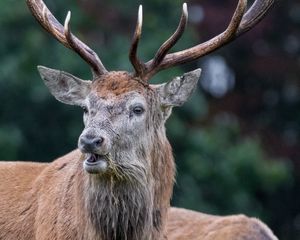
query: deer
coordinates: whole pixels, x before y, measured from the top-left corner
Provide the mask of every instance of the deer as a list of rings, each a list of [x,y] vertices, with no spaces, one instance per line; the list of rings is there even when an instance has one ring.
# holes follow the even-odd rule
[[[205,42],[178,52],[168,53],[182,35],[186,26],[188,17],[187,4],[183,3],[182,14],[177,28],[172,36],[163,43],[151,60],[145,63],[140,60],[137,53],[142,27],[142,5],[139,8],[137,21],[129,53],[129,57],[135,72],[117,71],[108,71],[95,52],[72,33],[70,25],[71,14],[69,11],[63,25],[57,20],[42,0],[25,0],[30,11],[43,28],[66,47],[77,53],[91,68],[92,80],[83,80],[64,71],[38,66],[41,77],[53,96],[60,102],[81,107],[83,111],[84,128],[78,140],[78,148],[50,163],[16,162],[0,162],[0,239],[7,240],[51,240],[55,239],[64,240],[74,239],[95,240],[138,240],[189,239],[202,240],[277,239],[270,229],[259,220],[242,215],[224,216],[215,216],[170,206],[175,176],[175,165],[171,146],[166,136],[165,123],[170,116],[173,108],[186,102],[195,89],[202,69],[193,70],[164,83],[155,85],[149,83],[150,78],[162,70],[177,65],[192,61],[210,53],[232,41],[255,26],[266,14],[273,4],[274,0],[256,0],[247,11],[247,0],[239,0],[231,21],[224,32]]]

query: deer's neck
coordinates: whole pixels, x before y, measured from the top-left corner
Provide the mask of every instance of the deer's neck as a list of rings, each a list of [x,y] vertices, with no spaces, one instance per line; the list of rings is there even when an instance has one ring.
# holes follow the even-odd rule
[[[82,177],[85,181],[81,181],[82,185],[78,187],[82,202],[82,215],[88,220],[86,224],[86,231],[89,236],[85,238],[107,240],[116,239],[120,240],[124,239],[139,240],[161,239],[164,234],[164,227],[173,187],[174,171],[174,163],[171,148],[167,140],[157,136],[156,141],[153,145],[152,149],[149,153],[151,165],[146,173],[144,181],[122,182],[107,178],[105,179],[95,176],[88,175],[84,173]]]

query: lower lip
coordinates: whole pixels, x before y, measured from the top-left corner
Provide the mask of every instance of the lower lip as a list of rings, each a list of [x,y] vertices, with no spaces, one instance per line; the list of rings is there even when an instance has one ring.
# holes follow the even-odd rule
[[[90,156],[83,162],[83,166],[85,170],[86,171],[91,174],[99,174],[104,173],[106,172],[108,168],[108,164],[106,158],[103,156],[99,156],[95,157],[91,160],[91,156]]]

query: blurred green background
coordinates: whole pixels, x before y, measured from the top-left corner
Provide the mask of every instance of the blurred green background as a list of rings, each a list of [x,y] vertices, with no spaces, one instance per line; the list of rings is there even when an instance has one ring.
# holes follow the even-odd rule
[[[197,90],[190,101],[181,108],[175,109],[167,124],[167,130],[170,141],[173,146],[178,169],[177,180],[172,204],[208,213],[220,215],[242,213],[258,217],[267,223],[281,239],[300,239],[300,71],[300,3],[294,0],[278,1],[268,16],[254,29],[231,44],[212,54],[192,63],[161,72],[155,77],[154,82],[161,82],[169,80],[174,76],[198,67],[204,70]],[[1,0],[0,5],[0,160],[21,160],[50,161],[76,148],[78,137],[83,127],[81,109],[59,103],[51,96],[38,75],[35,67],[39,64],[67,71],[87,80],[91,77],[89,68],[76,54],[65,48],[42,29],[30,14],[24,0]],[[59,20],[63,21],[68,9],[72,11],[72,29],[77,36],[96,50],[107,68],[111,70],[133,70],[127,57],[137,15],[138,6],[141,2],[144,7],[144,24],[139,53],[142,59],[149,60],[160,46],[176,28],[180,16],[182,0],[168,0],[129,1],[121,0],[86,0],[70,1],[46,0],[47,5]],[[173,50],[184,49],[211,38],[225,29],[234,10],[237,1],[221,0],[194,0],[188,2],[190,16],[189,25],[183,37]]]

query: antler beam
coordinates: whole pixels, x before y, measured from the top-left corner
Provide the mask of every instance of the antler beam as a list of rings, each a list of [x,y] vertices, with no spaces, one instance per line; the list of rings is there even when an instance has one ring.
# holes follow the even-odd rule
[[[42,0],[26,0],[28,6],[30,10],[42,27],[52,35],[60,42],[65,46],[73,50],[74,51],[91,66],[94,77],[100,76],[101,75],[107,73],[107,71],[96,53],[85,44],[72,34],[70,28],[70,22],[71,14],[69,11],[65,21],[65,26],[63,27],[53,15]]]
[[[139,65],[143,71],[136,71],[136,74],[145,81],[148,81],[154,74],[163,69],[195,60],[216,50],[227,44],[244,33],[248,31],[258,23],[263,18],[274,3],[275,0],[256,0],[248,11],[245,13],[247,6],[247,0],[239,0],[238,4],[231,20],[227,28],[224,32],[205,42],[184,50],[178,52],[167,54],[168,51],[172,48],[182,35],[186,24],[188,14],[187,11],[186,3],[183,4],[183,11],[179,25],[175,32],[158,50],[154,58],[146,63],[141,63],[139,60]]]

